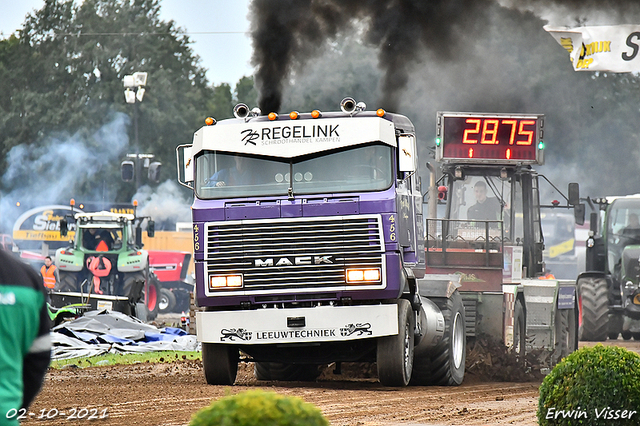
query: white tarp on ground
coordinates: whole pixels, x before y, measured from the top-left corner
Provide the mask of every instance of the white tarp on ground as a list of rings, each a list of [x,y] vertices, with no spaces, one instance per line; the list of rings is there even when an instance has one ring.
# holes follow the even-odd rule
[[[61,324],[53,329],[51,333],[52,341],[52,359],[56,360],[99,355],[109,353],[138,353],[154,351],[192,351],[197,350],[197,344],[196,337],[188,334],[182,329],[167,327],[160,329],[152,325],[146,324],[137,319],[118,312],[103,310],[86,312],[83,316],[72,321]]]
[[[640,72],[640,25],[612,25],[610,26],[594,26],[571,28],[564,28],[545,26],[544,29],[552,35],[560,45],[568,51],[574,70],[581,71]]]

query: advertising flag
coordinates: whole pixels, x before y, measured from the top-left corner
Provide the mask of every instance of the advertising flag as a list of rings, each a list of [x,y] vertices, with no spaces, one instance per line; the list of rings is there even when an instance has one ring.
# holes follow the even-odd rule
[[[549,32],[559,44],[569,52],[570,58],[575,71],[599,71],[622,72],[640,72],[640,25],[613,25],[611,26],[599,26],[579,27],[570,29],[545,26],[545,31]]]

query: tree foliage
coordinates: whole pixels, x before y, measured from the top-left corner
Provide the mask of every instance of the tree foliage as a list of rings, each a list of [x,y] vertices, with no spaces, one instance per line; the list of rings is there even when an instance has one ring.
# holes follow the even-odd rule
[[[173,21],[164,22],[159,19],[160,2],[156,0],[87,0],[76,6],[73,1],[46,0],[44,7],[27,17],[19,36],[0,41],[0,85],[3,95],[0,105],[1,169],[6,170],[12,165],[5,163],[10,149],[22,145],[28,147],[27,154],[38,152],[37,148],[49,146],[54,138],[59,145],[73,138],[89,148],[100,149],[99,130],[123,113],[128,119],[121,150],[108,158],[109,164],[77,164],[77,167],[100,167],[101,173],[87,182],[77,182],[66,196],[89,196],[97,181],[102,186],[107,185],[113,201],[129,201],[136,188],[119,180],[119,163],[124,154],[138,151],[153,154],[164,163],[165,178],[174,179],[175,146],[189,141],[218,94],[230,91],[229,87],[209,87],[204,70],[189,46],[190,40]],[[125,103],[123,77],[136,72],[148,72],[146,91],[142,102],[135,105]],[[7,180],[6,175],[2,185],[7,192],[31,179]],[[140,146],[135,146],[135,119],[136,115]],[[225,107],[231,111],[229,94]],[[24,158],[36,162],[39,158]]]

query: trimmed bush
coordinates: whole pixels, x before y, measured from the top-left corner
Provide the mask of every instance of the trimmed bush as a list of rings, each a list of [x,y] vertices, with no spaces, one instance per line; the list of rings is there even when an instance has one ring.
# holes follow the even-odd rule
[[[584,347],[571,354],[559,362],[541,384],[537,415],[540,426],[550,425],[640,425],[640,355],[623,348],[599,344],[590,348]]]
[[[259,390],[252,390],[233,395],[227,396],[202,409],[193,415],[190,426],[326,426],[330,425],[319,409],[312,404],[304,402],[301,398],[280,395],[276,393]]]

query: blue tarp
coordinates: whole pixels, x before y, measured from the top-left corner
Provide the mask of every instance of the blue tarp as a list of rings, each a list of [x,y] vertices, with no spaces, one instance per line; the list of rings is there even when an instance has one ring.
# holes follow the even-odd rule
[[[111,353],[135,353],[166,350],[181,351],[195,351],[198,346],[195,336],[187,334],[184,330],[172,327],[160,328],[145,323],[133,317],[118,312],[105,310],[87,312],[83,316],[72,321],[66,322],[52,329],[52,359],[65,359]]]

